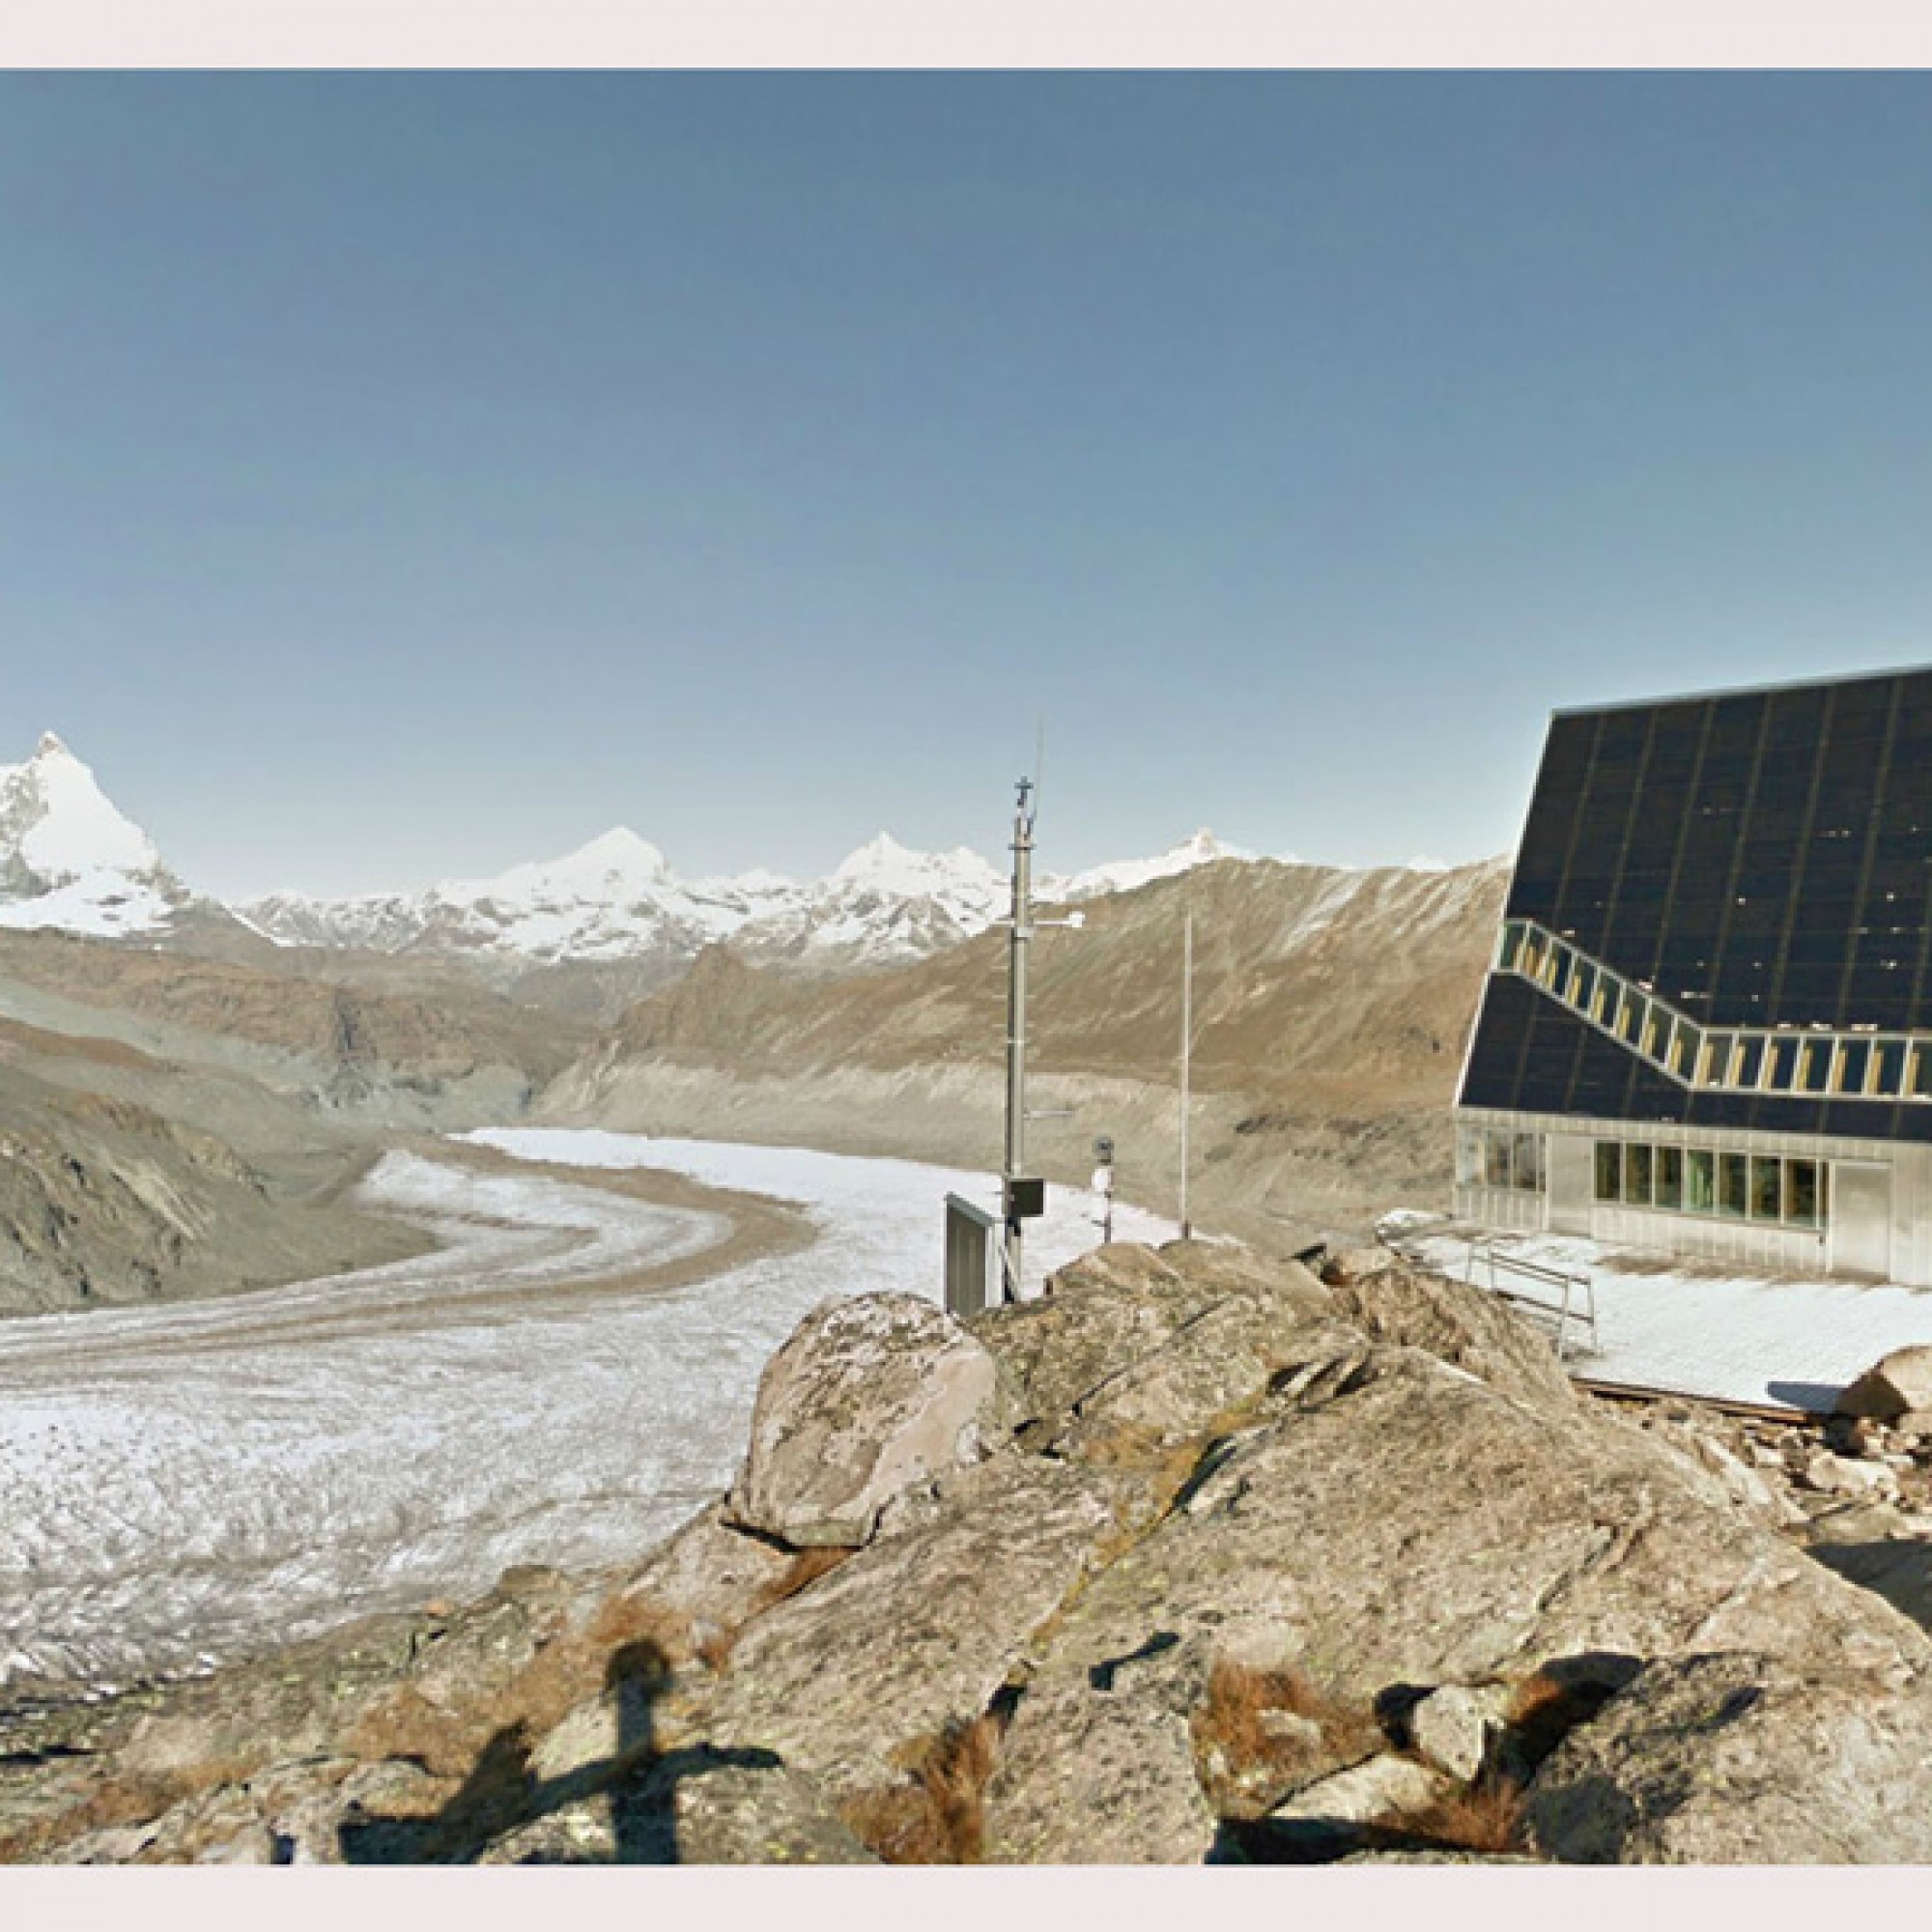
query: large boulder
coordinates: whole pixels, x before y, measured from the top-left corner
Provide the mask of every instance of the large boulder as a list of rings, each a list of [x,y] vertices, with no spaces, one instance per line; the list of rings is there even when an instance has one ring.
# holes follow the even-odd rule
[[[883,1507],[909,1485],[981,1459],[1005,1435],[998,1367],[985,1347],[930,1302],[910,1293],[874,1293],[828,1302],[814,1309],[767,1365],[756,1397],[748,1454],[726,1507],[727,1520],[795,1548],[861,1546],[870,1539]]]
[[[1573,1732],[1529,1787],[1528,1818],[1535,1842],[1548,1856],[1577,1862],[1755,1863],[1924,1862],[1932,1854],[1932,1701],[1922,1690],[1906,1697],[1866,1674],[1810,1666],[1799,1671],[1756,1651],[1671,1658],[1651,1664],[1590,1723]]]
[[[1282,1332],[1323,1314],[1330,1293],[1298,1263],[1267,1263],[1244,1249],[1216,1243],[1174,1242],[1159,1250],[1134,1243],[1113,1243],[1078,1260],[1051,1277],[1046,1295],[1030,1303],[990,1309],[973,1320],[974,1330],[1012,1372],[1020,1386],[1024,1416],[1051,1435],[1103,1384],[1131,1380],[1137,1368],[1211,1310],[1232,1304],[1244,1310],[1243,1324],[1254,1334]]]
[[[1836,1404],[1837,1413],[1893,1423],[1912,1412],[1932,1410],[1932,1343],[1904,1347],[1889,1353],[1843,1391]]]
[[[1496,1389],[1557,1407],[1574,1406],[1576,1395],[1549,1341],[1496,1296],[1480,1288],[1400,1264],[1366,1273],[1347,1273],[1332,1286],[1335,1316],[1359,1327],[1373,1339],[1392,1346],[1416,1347],[1449,1365],[1463,1368]]]
[[[797,1559],[795,1554],[728,1522],[723,1502],[706,1506],[625,1577],[619,1593],[622,1599],[656,1604],[669,1616],[685,1618],[696,1630],[734,1631],[780,1593]]]
[[[1293,1350],[1293,1338],[1306,1324],[1293,1305],[1272,1297],[1232,1293],[1189,1319],[1151,1350],[1085,1393],[1074,1406],[1072,1422],[1055,1445],[1063,1452],[1105,1457],[1117,1443],[1151,1448],[1186,1440],[1226,1423],[1242,1403],[1258,1394]]]
[[[840,1794],[890,1784],[900,1775],[906,1750],[985,1712],[997,1692],[1030,1661],[1037,1634],[1101,1559],[1107,1540],[1118,1532],[1117,1479],[1076,1465],[1012,1455],[950,1477],[931,1505],[745,1629],[709,1708],[708,1737],[721,1746],[768,1749]]]

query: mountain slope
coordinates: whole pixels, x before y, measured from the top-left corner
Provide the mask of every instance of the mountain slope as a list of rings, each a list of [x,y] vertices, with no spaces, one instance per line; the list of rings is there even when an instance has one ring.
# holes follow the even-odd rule
[[[1196,1208],[1255,1240],[1289,1240],[1446,1192],[1450,1160],[1449,1106],[1508,879],[1506,861],[1428,873],[1405,867],[1362,871],[1227,860],[1088,901],[1084,931],[1043,930],[1033,946],[1031,1102],[1044,1116],[1028,1132],[1033,1164],[1060,1182],[1085,1181],[1096,1132],[1118,1139],[1124,1194],[1165,1212],[1173,1208],[1183,914],[1196,918],[1195,1104]],[[541,1098],[545,1118],[650,1131],[796,1140],[849,1151],[996,1165],[1001,1142],[1007,940],[990,931],[916,965],[824,984],[758,970],[727,947],[709,951],[683,980],[640,1002]]]
[[[214,1134],[101,1089],[127,1085],[182,1086],[183,1073],[108,1042],[70,1040],[0,1021],[0,1316],[71,1310],[227,1293],[396,1260],[420,1251],[424,1239],[409,1228],[354,1212],[336,1196],[360,1166],[353,1150],[318,1142],[300,1159],[282,1154],[258,1167]],[[26,1069],[58,1070],[60,1086]]]
[[[240,962],[52,932],[0,933],[0,1018],[91,1041],[118,1041],[145,1053],[246,1077],[276,1092],[299,1095],[308,1106],[353,1112],[398,1128],[514,1118],[534,1086],[546,1081],[579,1050],[587,1029],[559,1016],[526,1009],[445,974],[423,974],[414,984],[357,984],[315,971],[325,960]]]
[[[1201,1084],[1278,1096],[1290,1090],[1362,1106],[1447,1103],[1507,874],[1501,861],[1429,874],[1391,868],[1358,872],[1232,860],[1089,903],[1085,929],[1037,937],[1031,980],[1034,1048],[1038,1068],[1168,1080],[1179,1060],[1181,917],[1191,909],[1196,919],[1195,1074]],[[929,1060],[997,1064],[1004,1054],[1005,934],[987,932],[916,966],[821,987],[759,972],[731,947],[709,951],[682,981],[634,1007],[595,1055],[595,1065],[613,1068],[634,1058],[670,1057],[796,1071],[856,1063],[892,1070]]]

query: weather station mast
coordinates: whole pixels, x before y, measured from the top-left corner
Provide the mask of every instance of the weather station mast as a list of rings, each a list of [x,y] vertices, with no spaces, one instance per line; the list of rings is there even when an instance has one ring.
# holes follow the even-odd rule
[[[1028,1121],[1047,1114],[1030,1114],[1026,1104],[1029,948],[1036,929],[1048,926],[1083,927],[1086,916],[1078,910],[1060,920],[1036,920],[1032,902],[1032,864],[1038,786],[1037,778],[1019,780],[1012,843],[1012,859],[1007,1047],[1007,1094],[1002,1188],[1002,1297],[1009,1302],[1020,1299],[1024,1222],[1044,1213],[1045,1180],[1026,1174],[1026,1127]]]

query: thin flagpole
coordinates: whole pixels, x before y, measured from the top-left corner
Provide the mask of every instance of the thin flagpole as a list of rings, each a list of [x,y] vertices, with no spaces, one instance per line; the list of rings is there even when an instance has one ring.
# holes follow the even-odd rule
[[[1179,1186],[1179,1217],[1181,1238],[1188,1238],[1191,1234],[1188,1210],[1189,1133],[1191,1072],[1193,954],[1193,919],[1191,909],[1185,914],[1184,928],[1182,1011],[1180,1056]]]

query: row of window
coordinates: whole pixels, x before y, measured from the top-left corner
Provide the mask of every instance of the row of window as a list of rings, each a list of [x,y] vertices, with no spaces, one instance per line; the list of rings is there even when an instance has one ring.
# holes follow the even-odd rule
[[[1811,1158],[1769,1156],[1639,1142],[1598,1141],[1595,1145],[1595,1198],[1602,1203],[1807,1229],[1823,1229],[1829,1221],[1830,1164]],[[1548,1185],[1542,1134],[1464,1125],[1459,1129],[1457,1179],[1462,1184],[1540,1194]]]
[[[1815,1159],[1747,1154],[1704,1149],[1599,1141],[1595,1149],[1595,1195],[1600,1202],[1807,1229],[1825,1228],[1829,1218],[1830,1166]]]
[[[1932,1099],[1932,1041],[1923,1037],[1790,1030],[1747,1031],[1706,1029],[1532,922],[1513,921],[1504,924],[1496,969],[1522,976],[1688,1086],[1732,1091],[1840,1097]]]
[[[1457,1179],[1461,1184],[1541,1193],[1545,1185],[1542,1134],[1463,1125],[1459,1129]]]

